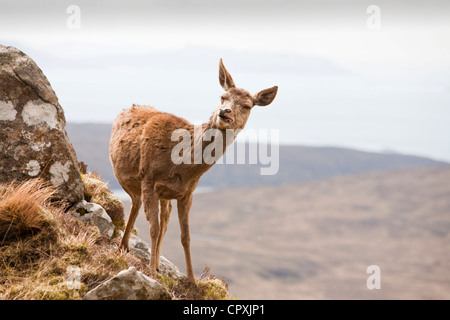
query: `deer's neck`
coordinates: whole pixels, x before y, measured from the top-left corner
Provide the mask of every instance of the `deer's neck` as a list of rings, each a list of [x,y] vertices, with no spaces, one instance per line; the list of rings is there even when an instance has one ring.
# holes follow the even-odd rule
[[[215,162],[221,158],[225,152],[228,145],[229,145],[234,141],[235,135],[227,133],[225,129],[218,129],[212,121],[200,125],[192,126],[191,130],[191,146],[193,170],[201,174],[205,172],[215,164]]]

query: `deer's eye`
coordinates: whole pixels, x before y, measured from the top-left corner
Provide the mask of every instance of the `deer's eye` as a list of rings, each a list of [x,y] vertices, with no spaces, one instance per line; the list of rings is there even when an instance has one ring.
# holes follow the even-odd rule
[[[223,102],[227,100],[227,98],[222,96],[221,99],[221,103],[225,103]]]
[[[243,108],[250,110],[251,108],[252,107],[248,105],[244,105]]]

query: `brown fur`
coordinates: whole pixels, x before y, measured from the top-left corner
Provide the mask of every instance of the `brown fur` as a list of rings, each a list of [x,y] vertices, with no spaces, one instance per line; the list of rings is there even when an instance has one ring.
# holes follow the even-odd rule
[[[203,162],[199,164],[173,164],[171,157],[172,148],[177,145],[179,141],[171,141],[172,132],[179,128],[188,130],[192,138],[190,143],[194,144],[194,126],[184,119],[171,114],[161,112],[152,107],[133,105],[130,109],[126,109],[119,114],[114,123],[110,143],[110,157],[115,174],[119,182],[132,199],[132,205],[127,225],[121,243],[121,249],[128,249],[129,237],[142,202],[147,219],[150,223],[151,249],[151,256],[150,265],[155,277],[159,264],[159,259],[163,238],[166,231],[172,206],[169,200],[176,199],[181,233],[181,241],[185,252],[187,276],[190,281],[195,282],[190,252],[189,213],[192,202],[192,195],[201,177],[212,165]],[[208,129],[219,129],[224,133],[225,129],[243,129],[254,105],[266,105],[272,102],[277,92],[277,87],[266,89],[253,96],[243,89],[235,88],[234,82],[231,76],[225,68],[221,58],[219,66],[219,82],[226,92],[222,96],[221,103],[213,113],[209,121],[201,126],[202,135]],[[225,116],[233,120],[229,123],[221,119],[219,115],[221,109],[229,109]],[[213,142],[202,140],[202,150],[211,143],[215,143],[213,138]],[[224,151],[226,146],[224,137],[222,146]],[[192,151],[192,160],[194,156]]]

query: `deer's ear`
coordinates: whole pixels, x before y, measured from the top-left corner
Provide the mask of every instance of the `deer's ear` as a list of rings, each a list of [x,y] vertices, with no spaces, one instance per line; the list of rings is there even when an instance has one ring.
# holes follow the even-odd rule
[[[274,99],[276,96],[278,88],[279,87],[275,86],[270,88],[262,90],[256,94],[255,94],[253,98],[254,100],[254,104],[260,106],[266,106],[270,104]]]
[[[220,59],[219,66],[219,80],[220,84],[226,92],[229,88],[234,88],[235,86],[234,82],[231,76],[224,66],[222,59]]]

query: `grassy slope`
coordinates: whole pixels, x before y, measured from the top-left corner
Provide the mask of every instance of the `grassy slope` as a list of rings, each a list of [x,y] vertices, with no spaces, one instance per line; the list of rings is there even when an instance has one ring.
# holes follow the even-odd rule
[[[117,250],[118,239],[109,240],[102,237],[98,228],[81,222],[72,216],[71,211],[65,212],[66,207],[62,204],[49,202],[54,191],[45,185],[41,180],[35,179],[20,184],[0,185],[0,299],[42,299],[46,300],[81,299],[85,293],[123,270],[133,266],[146,275],[150,274],[148,264],[132,254]],[[196,287],[190,285],[185,279],[175,280],[161,275],[157,280],[167,288],[174,299],[226,299],[230,298],[226,289],[227,283],[206,272]],[[79,288],[71,287],[69,281],[73,275],[74,265],[79,271]]]

